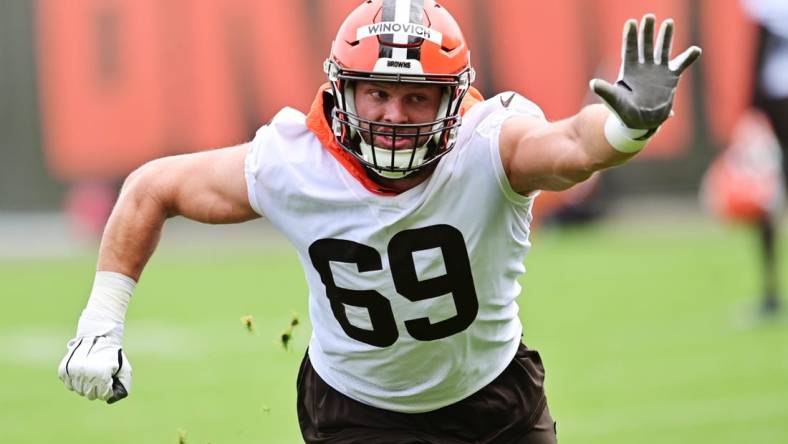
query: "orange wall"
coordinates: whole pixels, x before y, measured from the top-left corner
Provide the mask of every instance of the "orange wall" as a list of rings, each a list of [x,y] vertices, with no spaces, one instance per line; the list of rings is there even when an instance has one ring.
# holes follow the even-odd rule
[[[754,69],[757,31],[755,26],[745,15],[741,9],[739,0],[701,0],[701,28],[704,45],[703,63],[704,85],[706,96],[705,107],[713,140],[722,145],[728,143],[736,120],[749,105],[752,98],[752,76]]]
[[[255,129],[286,104],[305,111],[318,85],[323,82],[322,64],[336,28],[359,0],[300,0],[278,1],[240,0],[134,0],[39,0],[37,14],[38,60],[42,121],[48,164],[55,175],[65,180],[119,178],[148,159],[163,155],[229,145],[249,140]],[[674,49],[688,46],[690,18],[687,0],[654,0],[645,9],[642,2],[626,0],[497,0],[493,1],[447,0],[443,2],[464,28],[479,76],[476,84],[485,94],[510,88],[521,92],[543,107],[550,119],[565,118],[593,99],[588,93],[587,82],[593,75],[613,79],[618,70],[621,30],[624,20],[651,10],[660,18],[672,16],[678,25]],[[738,85],[748,81],[747,62],[753,37],[734,0],[703,0],[702,5],[703,70],[708,80],[709,112],[716,135],[721,141],[745,103]],[[684,79],[677,99],[676,114],[644,154],[659,157],[679,157],[688,150],[693,124],[690,110],[691,78]],[[726,76],[707,75],[720,69]]]

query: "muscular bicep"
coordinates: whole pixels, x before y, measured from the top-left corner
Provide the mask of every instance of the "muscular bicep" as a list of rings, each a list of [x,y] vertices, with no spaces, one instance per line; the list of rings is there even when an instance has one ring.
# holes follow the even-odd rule
[[[556,122],[550,122],[526,116],[513,117],[504,122],[500,133],[499,146],[504,169],[514,191],[524,194],[537,190],[564,190],[587,179],[595,171],[619,164],[630,157],[611,149],[603,135],[603,125],[608,113],[602,106],[589,106],[576,115],[568,119]]]
[[[152,198],[159,200],[165,207],[169,216],[180,215],[200,222],[216,224],[241,222],[259,217],[249,204],[244,171],[244,165],[248,144],[232,147],[157,159],[144,167],[137,173],[145,178],[145,183]],[[133,176],[128,180],[135,180]]]

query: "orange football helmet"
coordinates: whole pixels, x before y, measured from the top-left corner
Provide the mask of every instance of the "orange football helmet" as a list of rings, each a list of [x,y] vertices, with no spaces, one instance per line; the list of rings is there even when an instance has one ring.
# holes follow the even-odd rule
[[[333,43],[330,56],[325,62],[324,69],[332,86],[335,104],[332,114],[332,127],[339,144],[368,168],[384,177],[399,178],[432,164],[454,147],[461,118],[459,113],[462,100],[474,79],[475,73],[470,64],[470,54],[459,26],[447,10],[432,0],[367,0],[350,14],[341,26]],[[393,124],[362,119],[356,112],[354,91],[356,81],[427,83],[442,86],[443,94],[435,121],[416,124]],[[375,135],[389,136],[396,143],[397,138],[408,137],[423,143],[404,150],[391,150],[374,146]]]
[[[757,110],[749,110],[740,117],[734,129],[730,145],[713,160],[703,177],[700,192],[701,202],[714,215],[724,220],[746,222],[755,222],[770,215],[779,214],[784,200],[785,188],[781,165],[782,161],[782,154],[767,117]]]

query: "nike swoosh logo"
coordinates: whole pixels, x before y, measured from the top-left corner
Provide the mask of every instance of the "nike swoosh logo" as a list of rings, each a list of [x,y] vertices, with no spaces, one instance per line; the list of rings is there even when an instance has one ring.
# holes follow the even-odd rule
[[[516,93],[512,93],[508,98],[504,100],[503,97],[499,97],[500,100],[502,105],[506,108],[508,108]]]

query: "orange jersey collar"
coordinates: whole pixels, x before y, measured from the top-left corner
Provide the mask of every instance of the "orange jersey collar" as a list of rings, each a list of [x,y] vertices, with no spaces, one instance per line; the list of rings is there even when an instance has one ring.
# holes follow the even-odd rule
[[[365,169],[359,161],[339,145],[328,120],[333,103],[328,103],[327,99],[333,100],[333,98],[326,98],[325,95],[330,95],[331,88],[330,83],[326,83],[320,87],[308,113],[306,117],[306,125],[316,136],[321,143],[345,169],[369,191],[381,195],[395,195],[399,193],[379,184],[369,177]],[[465,96],[460,108],[460,115],[464,115],[472,106],[484,100],[479,91],[472,87]],[[331,108],[327,108],[330,104]]]

